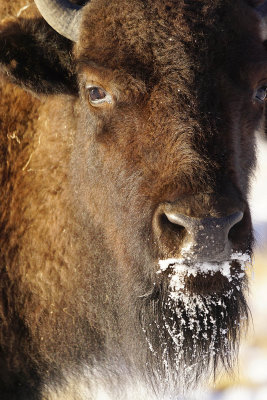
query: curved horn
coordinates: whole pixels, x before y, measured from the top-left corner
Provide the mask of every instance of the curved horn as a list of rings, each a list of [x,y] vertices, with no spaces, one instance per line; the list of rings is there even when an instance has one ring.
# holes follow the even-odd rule
[[[63,36],[75,42],[78,42],[80,24],[81,24],[82,11],[82,6],[77,6],[66,0],[35,0],[36,5],[40,12],[43,17],[51,27]]]

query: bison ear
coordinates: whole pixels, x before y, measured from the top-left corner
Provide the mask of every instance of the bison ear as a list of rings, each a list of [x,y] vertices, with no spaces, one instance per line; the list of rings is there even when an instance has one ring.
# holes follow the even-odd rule
[[[71,56],[73,43],[57,33],[41,18],[39,19],[19,19],[7,22],[0,27],[0,71],[12,82],[26,89],[38,94],[53,94],[58,93],[77,94],[77,86],[75,72],[75,66]]]

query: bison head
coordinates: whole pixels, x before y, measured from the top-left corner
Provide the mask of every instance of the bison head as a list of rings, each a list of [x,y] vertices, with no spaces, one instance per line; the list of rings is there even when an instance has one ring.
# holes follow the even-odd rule
[[[250,175],[255,163],[255,132],[261,123],[266,95],[267,56],[260,30],[261,18],[254,5],[244,0],[205,0],[201,1],[163,0],[92,0],[82,8],[63,1],[35,1],[41,12],[54,29],[75,43],[63,38],[41,20],[27,21],[22,20],[7,26],[1,33],[1,68],[11,80],[36,93],[70,95],[74,106],[66,121],[75,131],[69,174],[73,214],[84,230],[83,239],[93,243],[106,255],[106,270],[118,289],[116,319],[105,316],[121,348],[122,354],[141,369],[149,370],[152,376],[168,377],[173,383],[180,379],[182,368],[187,382],[204,368],[208,369],[221,359],[225,365],[231,364],[241,322],[248,316],[245,297],[246,281],[244,265],[251,255],[252,243],[251,219],[247,200]],[[89,270],[95,273],[101,262],[89,244],[90,254]]]

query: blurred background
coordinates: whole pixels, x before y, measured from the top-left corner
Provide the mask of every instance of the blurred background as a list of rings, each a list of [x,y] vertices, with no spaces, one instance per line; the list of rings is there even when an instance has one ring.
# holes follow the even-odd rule
[[[254,230],[256,241],[256,248],[253,263],[253,269],[249,272],[250,278],[250,285],[249,302],[252,318],[248,332],[243,336],[240,352],[239,363],[232,376],[222,375],[208,393],[204,393],[198,396],[199,400],[267,400],[267,140],[259,137],[257,142],[258,152],[258,162],[256,171],[251,183],[250,205],[251,207]]]

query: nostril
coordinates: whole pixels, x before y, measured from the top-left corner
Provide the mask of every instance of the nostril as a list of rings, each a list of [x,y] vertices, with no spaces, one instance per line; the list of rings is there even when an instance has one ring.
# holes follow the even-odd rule
[[[185,233],[186,232],[186,228],[181,224],[178,223],[178,221],[171,218],[170,219],[170,214],[165,214],[165,213],[160,215],[160,225],[163,231],[169,231],[174,232],[180,235]]]
[[[230,227],[228,234],[228,239],[232,242],[236,241],[240,235],[241,230],[242,231],[241,227],[242,229],[244,222],[244,213],[242,212],[237,212],[230,217],[232,217]]]
[[[240,211],[239,211],[232,214],[227,217],[227,223],[230,229],[232,228],[242,220],[244,213]]]
[[[166,216],[169,222],[172,222],[170,223],[183,226],[187,225],[185,223],[185,216],[184,216],[180,214],[173,213],[167,212],[169,213],[165,213]]]
[[[169,222],[169,223],[185,228],[183,229],[189,232],[193,229],[194,229],[197,224],[198,219],[196,218],[189,217],[189,216],[177,213],[169,212],[165,212],[165,214]]]

